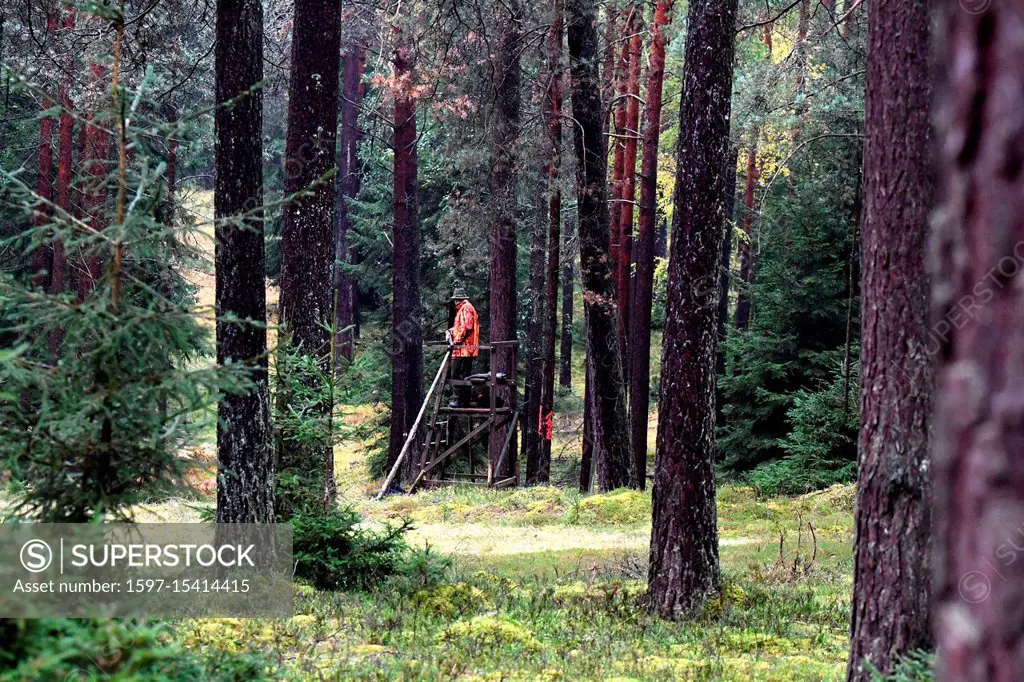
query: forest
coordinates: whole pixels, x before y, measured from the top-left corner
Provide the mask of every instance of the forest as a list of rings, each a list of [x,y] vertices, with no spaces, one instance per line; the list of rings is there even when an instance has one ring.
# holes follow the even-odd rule
[[[1006,0],[0,0],[0,682],[323,680],[844,680],[860,682],[1024,680],[1024,562],[1016,562],[1024,532],[1024,214],[1024,2]],[[71,597],[44,613],[6,579],[41,581],[22,533],[117,533],[119,528],[225,538],[269,529],[288,538],[283,573],[256,586],[286,596],[287,614],[267,615],[276,600],[249,595],[255,615],[224,610],[232,595],[192,594],[194,611],[135,610],[74,611]]]

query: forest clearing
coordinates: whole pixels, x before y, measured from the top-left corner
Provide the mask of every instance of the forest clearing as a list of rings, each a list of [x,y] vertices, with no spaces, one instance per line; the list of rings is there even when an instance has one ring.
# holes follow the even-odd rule
[[[238,682],[254,680],[845,680],[849,682],[1017,682],[1024,679],[1024,437],[1024,1],[1009,0],[0,0],[0,682]]]
[[[284,621],[217,619],[174,623],[174,636],[190,647],[259,652],[274,661],[278,679],[649,680],[835,680],[845,673],[852,563],[851,551],[853,487],[845,484],[795,498],[758,498],[750,488],[728,486],[720,489],[718,503],[723,590],[694,621],[679,629],[644,614],[637,604],[645,589],[650,509],[650,495],[629,490],[583,496],[570,488],[538,487],[514,491],[446,488],[375,502],[367,499],[374,486],[361,472],[366,470],[358,454],[348,449],[335,454],[342,504],[352,504],[371,526],[411,518],[416,526],[407,536],[409,544],[451,560],[442,577],[426,579],[431,586],[392,584],[367,593],[345,594],[299,588],[295,617]],[[139,521],[198,521],[209,501],[181,500],[140,508]]]

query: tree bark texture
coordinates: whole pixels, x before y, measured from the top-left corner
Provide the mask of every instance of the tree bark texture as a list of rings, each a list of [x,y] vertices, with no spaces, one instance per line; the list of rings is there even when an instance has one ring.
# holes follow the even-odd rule
[[[573,223],[570,217],[566,215],[562,233],[561,274],[562,300],[561,306],[561,334],[559,358],[560,362],[559,385],[564,388],[572,388],[572,357],[573,335],[572,331],[574,308],[574,255],[571,247],[573,239]]]
[[[735,322],[736,330],[744,330],[749,327],[751,312],[750,286],[752,277],[754,255],[753,251],[755,211],[755,190],[759,177],[759,168],[757,162],[757,154],[758,138],[755,130],[755,137],[747,151],[742,234],[739,241],[739,257],[740,265]]]
[[[42,228],[49,224],[53,211],[50,205],[54,199],[54,176],[53,143],[54,118],[50,116],[40,118],[40,136],[38,152],[38,161],[36,193],[42,202],[34,217],[34,223],[37,228]],[[53,263],[53,245],[44,242],[33,252],[31,262],[33,281],[40,288],[49,290]],[[55,12],[48,16],[46,30],[47,39],[52,41],[58,25],[58,17]],[[44,108],[48,109],[53,105],[49,100],[43,102]]]
[[[549,477],[552,448],[553,412],[555,389],[555,349],[558,326],[557,307],[559,291],[562,202],[559,174],[561,166],[562,144],[562,91],[563,81],[561,56],[564,42],[564,23],[563,0],[552,0],[552,14],[551,25],[546,41],[546,67],[548,75],[544,100],[545,126],[549,138],[551,157],[547,165],[548,187],[548,219],[546,319],[544,330],[544,368],[542,410],[545,431],[542,441],[542,480],[546,482]]]
[[[64,65],[66,71],[62,78],[59,91],[61,109],[58,128],[58,139],[59,147],[55,193],[57,205],[62,215],[71,215],[72,169],[75,142],[74,135],[74,125],[75,121],[71,96],[75,61],[72,53]],[[50,274],[50,293],[59,294],[67,290],[68,263],[63,238],[57,234],[52,246],[52,268]],[[75,26],[75,10],[67,7],[63,27],[65,34],[69,34]],[[53,334],[50,339],[51,353],[55,358],[60,344],[60,334]]]
[[[1024,611],[1024,561],[1020,561],[1024,515],[1024,403],[1021,399],[1024,382],[1024,300],[1020,283],[1024,251],[1024,45],[1024,6],[1013,2],[965,3],[947,1],[936,3],[944,27],[945,43],[935,54],[943,56],[944,85],[937,101],[937,135],[942,199],[929,240],[936,269],[929,347],[938,357],[933,452],[935,512],[935,631],[938,656],[936,679],[1003,682],[1024,679]]]
[[[694,611],[720,584],[714,468],[715,444],[715,356],[720,252],[725,223],[725,165],[728,152],[737,0],[695,0],[690,3],[685,58],[668,287],[668,302],[664,334],[656,461],[652,500],[653,516],[649,579],[650,606],[664,618],[677,618]]]
[[[296,0],[294,17],[285,160],[285,191],[287,195],[305,191],[309,194],[285,204],[282,222],[281,255],[281,319],[291,351],[314,358],[325,376],[330,370],[330,335],[327,329],[333,319],[332,276],[333,272],[336,186],[334,179],[325,176],[336,169],[340,35],[340,0]],[[318,440],[301,442],[285,437],[281,442],[281,468],[297,472],[318,489],[310,493],[326,505],[334,496],[333,456],[329,433]],[[329,420],[332,407],[331,396],[325,394],[314,408],[325,421]]]
[[[874,678],[869,665],[884,673],[889,672],[894,656],[931,647],[929,612],[931,579],[931,500],[929,434],[933,379],[931,359],[925,351],[929,297],[925,258],[928,221],[935,184],[932,174],[930,39],[930,0],[885,0],[871,3],[866,105],[861,287],[861,421],[859,441],[854,579],[848,679],[867,682]]]
[[[351,363],[354,354],[355,294],[355,283],[345,274],[343,265],[351,262],[348,232],[350,225],[347,201],[356,197],[359,181],[358,145],[359,141],[358,112],[362,89],[361,82],[365,56],[365,51],[361,44],[354,42],[347,51],[344,61],[344,71],[341,106],[342,118],[338,155],[337,196],[337,219],[335,235],[334,295],[336,336],[335,341],[335,372],[339,378],[345,368],[345,363],[338,361],[341,357]]]
[[[725,202],[726,224],[721,253],[719,281],[718,316],[718,332],[716,356],[716,377],[720,379],[726,372],[726,352],[725,345],[728,335],[729,294],[731,279],[731,266],[732,248],[737,192],[737,172],[739,149],[734,146],[727,155],[725,173]],[[720,388],[716,383],[716,426],[724,425],[723,401]]]
[[[252,384],[244,394],[223,394],[218,405],[218,435],[217,522],[274,522],[274,457],[270,425],[266,346],[266,306],[264,278],[262,135],[262,93],[255,87],[262,79],[263,12],[260,0],[218,0],[217,7],[215,61],[216,127],[215,240],[217,364],[244,364],[252,369]]]
[[[421,241],[418,212],[418,166],[416,104],[413,91],[414,66],[412,45],[401,41],[396,48],[393,63],[399,90],[395,94],[394,130],[393,219],[392,390],[392,408],[388,466],[392,466],[400,453],[423,400],[422,310],[420,284],[421,276]],[[414,458],[408,457],[403,468],[408,475]]]
[[[548,236],[548,225],[547,208],[545,200],[546,178],[544,173],[537,184],[535,194],[536,213],[534,217],[530,248],[529,277],[529,316],[527,322],[527,336],[525,346],[525,370],[523,454],[526,464],[526,483],[532,485],[547,481],[548,473],[542,462],[542,410],[545,354],[544,328],[546,324],[546,252]]]
[[[596,12],[593,0],[567,0],[568,31],[575,149],[580,174],[578,191],[580,255],[587,337],[587,360],[593,409],[594,461],[599,487],[605,491],[629,485],[633,463],[622,356],[620,352],[618,311],[610,250],[609,209],[606,199],[607,183],[607,158],[602,141],[604,130],[600,104],[601,84],[598,72],[598,41]]]
[[[511,0],[498,11],[501,30],[495,73],[496,102],[493,123],[492,156],[489,177],[492,212],[489,292],[490,296],[490,341],[513,341],[517,340],[516,240],[518,153],[521,99],[520,89],[522,76],[520,63],[522,10],[520,0]],[[496,467],[510,426],[490,431],[489,454],[497,478],[504,478],[514,472],[517,443],[511,442],[501,470]],[[518,350],[514,346],[500,348],[492,352],[491,371],[502,373],[511,379],[516,376]],[[515,381],[506,386],[500,387],[496,395],[506,406],[516,402]]]
[[[646,484],[648,427],[649,419],[651,325],[653,297],[655,235],[657,214],[657,171],[660,136],[666,38],[662,29],[670,23],[674,0],[661,0],[656,4],[653,23],[644,119],[642,167],[640,177],[640,200],[636,246],[636,278],[633,304],[630,308],[630,330],[629,334],[631,438],[638,486],[642,490]]]
[[[620,200],[618,206],[619,257],[616,263],[616,287],[624,357],[628,350],[631,294],[633,249],[633,233],[636,192],[636,171],[640,130],[640,75],[641,69],[642,21],[641,10],[637,9],[633,14],[633,19],[630,25],[628,46],[629,52],[628,62],[629,66],[626,77],[625,123],[619,134],[624,136],[623,159]],[[644,488],[641,480],[636,487]],[[625,367],[628,378],[630,367]]]

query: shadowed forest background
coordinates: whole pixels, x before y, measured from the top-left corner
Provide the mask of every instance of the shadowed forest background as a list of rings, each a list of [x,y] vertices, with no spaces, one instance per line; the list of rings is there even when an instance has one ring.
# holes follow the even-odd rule
[[[417,0],[395,3],[372,0],[0,0],[0,508],[6,521],[292,523],[295,535],[296,616],[290,619],[0,619],[0,680],[612,679],[1019,680],[1019,634],[1003,611],[1024,593],[1024,577],[1000,552],[1021,522],[1019,404],[1021,165],[1024,10],[1001,0],[656,0]],[[456,394],[433,392],[460,288],[478,311],[481,344],[516,342],[479,358],[474,369],[515,379],[493,389],[512,417],[447,470],[466,484],[422,486],[436,415]]]

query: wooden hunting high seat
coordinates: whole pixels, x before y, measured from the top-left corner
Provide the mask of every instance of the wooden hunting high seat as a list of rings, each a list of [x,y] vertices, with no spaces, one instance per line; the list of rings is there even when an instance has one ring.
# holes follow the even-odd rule
[[[449,349],[443,361],[444,381],[427,395],[426,401],[432,401],[431,412],[426,428],[426,436],[415,467],[416,473],[407,492],[414,492],[418,487],[462,483],[500,487],[517,486],[519,473],[517,459],[509,450],[515,437],[519,416],[516,394],[516,378],[493,370],[498,353],[514,353],[518,343],[514,342],[493,342],[475,347],[489,358],[490,371],[463,377],[454,377]],[[502,448],[496,462],[485,456],[486,466],[478,461],[478,453],[486,451],[486,445],[495,430],[504,434]],[[449,406],[443,396],[456,394],[456,389],[470,388],[470,399],[467,405]],[[509,456],[513,465],[506,467],[506,460]],[[502,399],[500,393],[510,396],[509,400]],[[426,348],[436,348],[437,344],[428,344]]]

